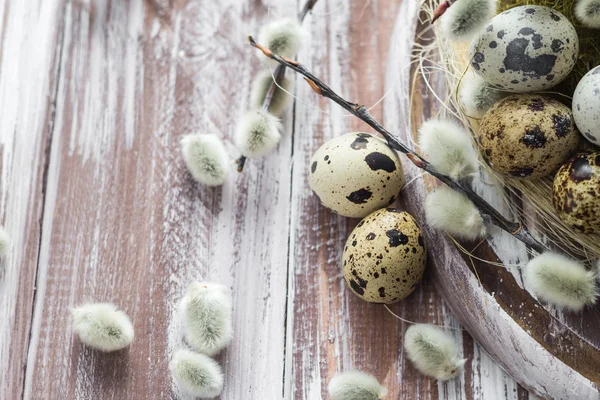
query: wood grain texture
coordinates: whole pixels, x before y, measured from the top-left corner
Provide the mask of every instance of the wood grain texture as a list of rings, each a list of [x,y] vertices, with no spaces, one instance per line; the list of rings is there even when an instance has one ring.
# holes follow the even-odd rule
[[[345,239],[357,221],[339,217],[320,206],[308,187],[306,176],[309,157],[327,139],[349,131],[369,129],[315,94],[295,76],[298,101],[285,117],[285,134],[278,151],[261,160],[248,162],[242,175],[234,174],[223,188],[209,189],[194,183],[179,158],[179,136],[193,132],[210,132],[231,139],[238,118],[248,106],[250,79],[264,66],[244,40],[267,20],[296,14],[301,2],[296,0],[101,0],[8,0],[0,5],[0,102],[3,112],[0,122],[0,221],[12,233],[14,244],[0,274],[0,310],[8,323],[0,327],[0,398],[131,399],[183,398],[169,377],[168,362],[174,350],[184,345],[177,319],[177,303],[192,280],[212,280],[230,286],[234,294],[234,342],[219,358],[227,377],[222,399],[325,399],[328,380],[338,372],[356,367],[376,375],[390,390],[389,399],[524,399],[529,396],[462,329],[430,281],[437,278],[433,268],[415,293],[392,309],[406,319],[448,326],[470,361],[458,379],[445,384],[423,377],[407,361],[402,350],[402,335],[408,325],[395,319],[382,306],[364,303],[346,288],[339,263]],[[319,0],[313,14],[307,17],[308,41],[299,59],[346,97],[370,106],[389,93],[371,112],[399,135],[410,133],[406,100],[411,74],[409,62],[419,3],[411,0],[373,0],[369,1]],[[131,316],[137,335],[130,349],[107,355],[85,348],[72,333],[69,308],[87,301],[113,301]],[[406,188],[401,206],[411,208],[417,188],[424,187],[420,179]],[[501,239],[494,239],[496,248],[511,248]],[[408,182],[417,172],[407,167]],[[233,159],[238,153],[228,144]]]
[[[33,1],[0,1],[0,146],[0,225],[4,226],[11,236],[12,245],[9,254],[0,261],[0,313],[2,320],[0,324],[0,399],[21,398],[30,333],[33,306],[43,204],[45,192],[44,176],[47,159],[46,151],[54,128],[53,121],[54,101],[57,83],[58,63],[57,54],[61,51],[62,11],[55,1]]]

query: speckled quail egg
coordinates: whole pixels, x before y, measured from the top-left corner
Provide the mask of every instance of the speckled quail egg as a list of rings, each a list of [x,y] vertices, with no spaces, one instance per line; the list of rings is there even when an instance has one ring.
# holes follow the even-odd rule
[[[530,94],[511,95],[497,103],[484,115],[475,138],[483,159],[498,173],[515,178],[536,179],[553,172],[575,152],[579,144],[580,136],[576,130],[570,109],[558,101],[545,96]]]
[[[572,105],[573,109],[573,114],[576,125],[579,130],[587,140],[596,145],[600,145],[600,66],[597,66],[586,74],[580,81],[577,86],[574,93]]]
[[[499,14],[488,23],[487,27],[471,44],[469,54],[473,69],[493,87],[512,92],[529,92],[549,89],[564,80],[573,68],[577,59],[579,48],[578,36],[571,22],[563,15],[557,11],[545,6],[526,5],[512,8]]]
[[[361,218],[378,209],[392,204],[404,182],[403,169],[397,154],[387,146],[384,141],[372,135],[365,133],[349,133],[330,140],[322,145],[315,153],[310,161],[309,184],[324,206],[343,216]]]
[[[578,153],[559,169],[555,177],[553,185],[553,203],[559,217],[572,227],[584,233],[600,233],[600,151]]]
[[[353,292],[364,300],[369,302],[390,304],[403,299],[413,292],[417,284],[421,279],[425,268],[426,258],[426,251],[422,232],[412,216],[406,212],[390,208],[376,211],[362,220],[351,233],[346,243],[343,254],[343,268],[344,278]]]

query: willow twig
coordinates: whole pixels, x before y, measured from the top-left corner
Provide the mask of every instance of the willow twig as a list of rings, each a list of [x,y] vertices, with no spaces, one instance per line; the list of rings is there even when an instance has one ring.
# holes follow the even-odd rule
[[[455,180],[450,177],[439,172],[425,159],[418,154],[380,124],[363,105],[350,102],[340,96],[298,62],[278,55],[260,45],[250,36],[249,41],[252,46],[260,50],[268,57],[304,76],[305,80],[317,94],[330,99],[352,114],[370,126],[384,137],[390,148],[405,154],[414,165],[432,175],[453,189],[466,195],[478,208],[483,218],[507,232],[540,254],[545,250],[545,246],[535,239],[524,224],[508,220],[480,196],[472,190],[468,183],[462,180]]]
[[[274,73],[274,81],[270,85],[262,105],[262,110],[268,110],[271,104],[274,94],[277,89],[281,84],[285,75],[285,65],[279,65],[276,69]],[[298,19],[301,24],[306,16],[313,8],[317,0],[307,0],[301,11],[298,15]],[[242,155],[236,160],[237,168],[237,172],[242,172],[247,159],[248,158]]]

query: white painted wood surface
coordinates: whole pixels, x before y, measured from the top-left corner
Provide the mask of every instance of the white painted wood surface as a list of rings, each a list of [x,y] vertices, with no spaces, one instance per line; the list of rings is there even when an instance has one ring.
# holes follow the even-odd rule
[[[237,119],[248,105],[249,80],[263,66],[244,40],[268,19],[296,14],[298,1],[114,0],[6,0],[0,4],[0,168],[0,222],[13,236],[13,246],[0,271],[0,375],[0,398],[157,399],[180,397],[168,374],[168,359],[183,341],[174,318],[177,304],[190,280],[212,280],[231,286],[234,294],[234,342],[219,358],[227,378],[222,399],[325,399],[328,380],[337,372],[355,367],[373,373],[389,387],[391,399],[524,399],[528,396],[464,331],[453,331],[470,361],[460,378],[444,385],[422,376],[404,359],[401,336],[407,325],[396,320],[380,306],[363,303],[347,289],[338,265],[346,235],[357,221],[341,218],[320,207],[305,181],[309,157],[325,140],[347,131],[367,128],[325,100],[318,98],[296,77],[298,102],[285,118],[286,134],[277,152],[262,160],[249,162],[243,174],[234,176],[222,189],[207,189],[192,182],[178,155],[178,138],[188,132],[213,132],[230,139]],[[310,39],[298,59],[347,97],[371,106],[390,90],[390,98],[373,109],[373,115],[402,129],[401,113],[390,107],[390,100],[407,89],[389,77],[394,71],[408,73],[407,58],[388,58],[388,48],[400,45],[408,52],[418,4],[413,0],[375,0],[364,2],[321,0],[306,21]],[[129,350],[107,355],[88,350],[71,334],[69,308],[84,301],[115,301],[133,318],[137,338]],[[414,295],[392,308],[407,319],[460,328],[427,278]]]

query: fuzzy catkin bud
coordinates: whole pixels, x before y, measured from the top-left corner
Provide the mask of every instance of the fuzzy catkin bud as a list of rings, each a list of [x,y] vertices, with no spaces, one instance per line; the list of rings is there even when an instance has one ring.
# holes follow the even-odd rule
[[[425,208],[427,221],[434,229],[439,229],[457,237],[472,240],[478,239],[486,236],[486,230],[483,219],[475,204],[468,199],[465,195],[454,190],[448,187],[440,187],[426,196]]]
[[[4,256],[8,253],[10,246],[10,237],[8,233],[4,228],[0,226],[0,257]]]
[[[232,302],[230,290],[222,285],[210,283],[203,283],[195,282],[189,285],[187,293],[181,303],[185,336],[188,342],[196,351],[209,355],[213,355],[224,349],[232,340]]]
[[[597,271],[589,271],[581,263],[561,255],[552,253],[544,253],[532,259],[525,268],[525,277],[528,289],[539,298],[557,307],[578,311],[589,305],[595,304],[599,294],[597,279]]]
[[[278,87],[275,88],[268,111],[279,118],[286,110],[291,103],[293,97],[287,92],[291,92],[293,85],[292,81],[285,76],[279,84],[284,90],[283,90]],[[253,108],[259,109],[261,108],[272,83],[274,83],[274,79],[270,69],[259,74],[254,80],[252,86],[250,104]]]
[[[497,102],[507,96],[508,93],[500,91],[490,87],[480,76],[470,71],[461,82],[459,96],[460,101],[463,106],[468,117],[481,119],[486,112]]]
[[[208,356],[183,349],[176,351],[171,361],[170,367],[173,378],[179,387],[185,392],[193,396],[204,398],[212,398],[220,395],[223,389],[224,379],[222,370],[218,363]]]
[[[578,0],[575,6],[574,10],[576,17],[584,26],[597,29],[600,28],[600,0]]]
[[[122,311],[118,310],[114,304],[106,303],[89,303],[72,309],[73,325],[73,330],[79,337],[81,341],[92,348],[106,352],[116,351],[124,348],[130,345],[134,338],[134,328],[128,316]]]
[[[258,37],[258,43],[280,56],[291,58],[299,51],[304,41],[305,32],[297,19],[287,18],[273,21],[261,27]],[[257,55],[264,61],[264,55],[258,50]],[[271,65],[279,64],[274,60],[268,60]]]
[[[419,130],[419,144],[425,156],[438,172],[447,175],[456,180],[471,177],[478,169],[479,165],[476,153],[473,148],[469,132],[453,121],[432,119],[423,123]]]
[[[441,18],[442,30],[443,34],[452,40],[459,41],[469,40],[476,36],[484,27],[487,22],[495,16],[496,12],[496,0],[457,0],[452,4]]]
[[[275,148],[281,137],[280,131],[281,129],[281,124],[278,118],[268,112],[261,109],[256,109],[246,112],[242,117],[237,128],[235,138],[235,145],[243,155],[249,158],[257,158],[267,154]]]
[[[182,155],[185,163],[188,169],[196,181],[202,184],[210,186],[215,186],[222,185],[225,181],[230,168],[229,158],[222,142],[216,135],[212,134],[203,135],[195,134],[190,134],[182,137],[180,142]]]
[[[444,381],[454,378],[466,361],[458,356],[458,348],[453,338],[449,335],[434,325],[428,324],[416,324],[409,327],[406,331],[404,338],[404,347],[408,357],[418,370],[424,374],[435,378],[439,380]]]
[[[384,399],[387,394],[387,389],[380,384],[374,376],[358,371],[355,370],[339,373],[332,378],[328,386],[329,393],[332,400],[377,400]]]

